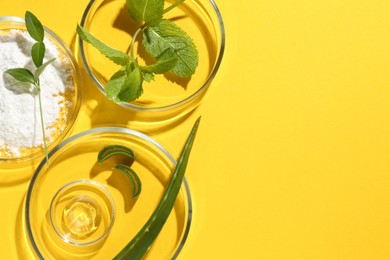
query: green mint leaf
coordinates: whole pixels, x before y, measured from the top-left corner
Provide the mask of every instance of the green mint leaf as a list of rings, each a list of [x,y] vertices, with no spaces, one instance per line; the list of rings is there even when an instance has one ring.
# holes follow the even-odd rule
[[[122,69],[116,72],[110,79],[106,84],[104,89],[107,96],[107,97],[116,102],[119,102],[118,97],[117,97],[121,90],[124,82],[126,78],[126,74],[125,70]]]
[[[44,63],[38,67],[34,74],[34,79],[37,83],[38,80],[40,75],[41,75],[48,65],[52,63],[57,58],[54,58]]]
[[[27,69],[23,68],[14,68],[16,69],[11,69],[4,71],[13,77],[17,80],[21,82],[27,82],[32,84],[36,84],[35,83],[34,75]]]
[[[143,80],[142,74],[140,69],[137,65],[130,73],[128,73],[124,82],[121,90],[117,97],[119,101],[126,102],[134,101],[135,100],[139,97],[140,97],[143,92],[142,86]]]
[[[119,164],[115,166],[114,169],[124,174],[129,180],[132,187],[132,199],[136,199],[139,195],[140,194],[142,189],[142,185],[141,181],[139,177],[134,170],[130,168],[130,166],[123,164]]]
[[[130,60],[129,56],[125,53],[115,49],[107,45],[96,38],[79,25],[77,25],[77,29],[76,29],[78,34],[81,39],[91,44],[102,53],[102,54],[115,63],[122,66],[127,66],[125,65],[129,64]]]
[[[177,63],[170,71],[181,77],[188,77],[195,73],[195,70],[198,64],[198,52],[195,45],[192,40],[183,30],[170,20],[162,20],[157,26],[151,27],[147,27],[144,31],[142,43],[148,53],[158,60],[162,56],[166,55],[168,49],[178,57]]]
[[[35,15],[28,11],[26,11],[25,16],[25,21],[27,30],[29,34],[32,38],[38,42],[42,42],[44,38],[44,29],[41,23]]]
[[[45,53],[45,44],[42,42],[36,42],[32,47],[31,51],[32,59],[34,63],[37,68],[41,66],[42,65]]]
[[[156,63],[149,65],[146,66],[142,66],[141,69],[143,71],[152,73],[157,74],[162,74],[167,72],[175,67],[178,61],[178,56],[174,54],[172,56],[166,59],[160,58],[158,59]]]
[[[145,21],[146,26],[154,26],[158,24],[163,18],[164,0],[126,0],[127,7],[130,15],[136,22],[141,22]]]
[[[114,74],[107,83],[105,87],[105,91],[107,96],[108,97],[115,102],[129,102],[134,100],[138,98],[142,94],[143,90],[142,88],[143,76],[140,69],[138,65],[135,64],[134,66],[130,66],[127,68],[123,68]]]
[[[150,81],[154,80],[154,74],[149,72],[143,71],[141,70],[143,77],[146,82],[152,82]]]

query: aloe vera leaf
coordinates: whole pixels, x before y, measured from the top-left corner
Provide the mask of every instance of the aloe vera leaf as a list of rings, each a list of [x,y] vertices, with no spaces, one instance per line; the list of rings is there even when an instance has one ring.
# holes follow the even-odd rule
[[[116,255],[114,259],[129,259],[134,260],[141,259],[148,250],[160,232],[172,210],[183,181],[185,172],[198,127],[200,120],[200,116],[196,121],[187,139],[171,178],[161,199],[156,209],[146,223],[132,240]]]
[[[142,189],[142,185],[141,181],[139,177],[134,170],[130,168],[130,166],[123,164],[118,164],[113,168],[120,172],[126,175],[130,181],[132,188],[132,199],[136,199],[139,195],[140,194]]]
[[[130,148],[125,146],[119,145],[108,145],[99,151],[97,158],[98,163],[101,164],[102,162],[115,155],[123,155],[128,157],[134,159],[136,156],[135,152]]]

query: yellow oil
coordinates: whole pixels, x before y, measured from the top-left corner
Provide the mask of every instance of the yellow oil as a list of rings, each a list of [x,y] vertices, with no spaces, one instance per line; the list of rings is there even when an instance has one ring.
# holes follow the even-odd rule
[[[101,221],[100,206],[91,200],[73,200],[64,207],[63,213],[63,218],[65,227],[70,231],[70,235],[75,237],[79,239],[86,238],[93,234],[97,230],[99,225]]]

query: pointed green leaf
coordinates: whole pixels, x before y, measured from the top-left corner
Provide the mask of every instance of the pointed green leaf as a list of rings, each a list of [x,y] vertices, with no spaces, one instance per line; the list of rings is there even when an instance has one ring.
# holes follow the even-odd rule
[[[27,30],[30,36],[35,40],[39,42],[42,42],[44,38],[44,29],[41,23],[35,15],[28,11],[26,11],[25,16],[25,21]]]
[[[76,29],[78,34],[81,39],[89,43],[95,47],[97,49],[105,56],[112,61],[117,64],[123,66],[127,65],[130,61],[130,60],[129,56],[125,53],[109,46],[99,40],[89,33],[83,28],[79,25],[77,25],[77,29]]]
[[[188,77],[195,73],[195,70],[198,64],[198,52],[195,45],[192,40],[183,30],[170,20],[162,20],[157,26],[151,27],[147,27],[144,31],[142,43],[145,48],[154,58],[159,59],[162,55],[166,55],[168,49],[177,56],[178,59],[176,64],[170,71],[181,77]]]
[[[156,63],[150,65],[144,66],[141,67],[141,70],[147,72],[158,74],[162,74],[166,72],[167,72],[175,67],[178,61],[178,56],[176,55],[172,55],[172,56],[166,59],[161,59],[163,58],[158,59]]]
[[[129,102],[134,100],[138,98],[142,93],[143,92],[142,85],[143,80],[141,71],[139,67],[137,66],[129,73],[128,73],[124,82],[121,90],[117,97],[119,101],[125,102]]]
[[[130,168],[130,166],[123,164],[119,164],[115,166],[114,169],[126,175],[130,182],[132,189],[132,199],[136,199],[139,195],[140,194],[142,189],[142,185],[141,181],[139,177],[134,170]]]
[[[194,125],[181,153],[171,178],[157,207],[145,224],[133,239],[116,255],[114,259],[141,259],[148,250],[160,232],[172,210],[183,181],[191,150],[193,145],[200,120],[200,118],[198,118]]]
[[[37,68],[37,69],[34,74],[34,77],[35,81],[38,81],[40,75],[41,75],[48,65],[52,63],[57,58],[54,58],[46,62]]]
[[[6,71],[4,71],[13,77],[17,80],[21,82],[26,82],[30,83],[35,84],[34,76],[28,69],[22,68],[17,68],[13,69],[10,69]]]
[[[36,42],[32,47],[31,51],[32,59],[34,63],[37,68],[41,66],[42,65],[45,53],[45,44],[42,42]]]
[[[126,74],[125,70],[121,69],[114,74],[106,84],[104,89],[107,96],[107,97],[116,102],[118,101],[118,98],[117,97],[121,90],[124,82],[126,78]]]
[[[123,155],[132,159],[134,159],[136,156],[135,152],[130,148],[122,145],[108,145],[99,151],[97,159],[99,164],[111,157],[117,155]]]
[[[150,26],[154,26],[158,24],[163,18],[164,0],[126,0],[127,7],[130,15],[136,22],[142,22],[144,21],[146,25]]]

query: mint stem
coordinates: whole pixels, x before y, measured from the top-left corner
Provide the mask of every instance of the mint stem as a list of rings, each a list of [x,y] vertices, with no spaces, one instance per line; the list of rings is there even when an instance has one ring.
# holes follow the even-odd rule
[[[138,28],[133,37],[130,45],[130,56],[133,57],[134,57],[134,47],[136,39],[138,35],[145,27],[146,26],[140,26],[142,27]]]
[[[177,1],[170,6],[165,9],[164,8],[163,14],[167,13],[168,12],[180,4],[186,0],[179,0]]]
[[[37,82],[35,85],[38,91],[39,106],[40,112],[41,128],[42,130],[43,140],[45,152],[46,163],[49,168],[48,148],[47,147],[45,131],[44,122],[42,107],[41,92],[40,86]]]

